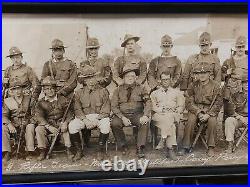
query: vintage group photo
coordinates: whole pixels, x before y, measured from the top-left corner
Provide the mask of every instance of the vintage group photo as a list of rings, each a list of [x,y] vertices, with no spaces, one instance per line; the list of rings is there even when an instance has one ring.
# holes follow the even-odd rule
[[[129,164],[133,162],[141,169],[157,168],[247,164],[248,157],[248,17],[244,14],[193,14],[131,15],[47,15],[3,14],[2,75],[2,174],[30,173],[34,172],[93,171],[104,170],[102,164],[106,162],[115,164],[117,160]]]

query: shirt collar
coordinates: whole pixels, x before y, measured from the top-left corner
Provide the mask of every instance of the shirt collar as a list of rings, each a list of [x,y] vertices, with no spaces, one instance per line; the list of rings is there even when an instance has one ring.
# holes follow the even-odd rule
[[[58,98],[57,95],[51,100],[49,100],[49,99],[46,95],[45,97],[45,101],[47,101],[52,102],[57,101]]]

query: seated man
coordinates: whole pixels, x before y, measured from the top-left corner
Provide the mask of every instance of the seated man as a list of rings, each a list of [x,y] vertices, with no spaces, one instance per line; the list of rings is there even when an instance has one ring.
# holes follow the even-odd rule
[[[207,127],[207,143],[209,148],[207,153],[209,157],[214,155],[215,140],[217,120],[218,113],[219,113],[222,106],[222,98],[220,86],[214,81],[210,79],[210,71],[211,73],[210,65],[206,62],[201,61],[194,66],[194,71],[196,78],[196,82],[192,83],[189,87],[187,91],[186,106],[187,111],[188,109],[188,119],[187,123],[185,127],[183,140],[182,144],[184,149],[179,153],[183,155],[185,151],[189,150],[193,139],[194,131],[194,127],[199,123],[206,123]]]
[[[231,116],[226,119],[225,124],[225,131],[226,141],[228,142],[228,146],[226,152],[228,153],[232,153],[234,141],[234,134],[236,129],[248,125],[248,98],[248,79],[247,75],[241,76],[231,75],[230,87],[230,91],[231,99],[234,105],[235,111],[235,113]],[[237,84],[239,79],[241,84]]]
[[[112,130],[117,143],[119,148],[122,148],[124,154],[126,154],[127,148],[127,144],[125,139],[125,135],[123,129],[124,126],[135,126],[138,128],[137,145],[137,152],[139,159],[145,156],[143,151],[147,138],[148,124],[150,120],[151,106],[151,102],[148,94],[144,87],[136,83],[136,79],[139,74],[138,70],[132,69],[126,69],[123,73],[124,84],[118,87],[114,92],[111,102],[111,107],[114,114],[111,124]]]
[[[73,119],[73,112],[69,109],[66,115],[66,120],[62,123],[62,119],[68,106],[69,102],[67,98],[61,95],[57,95],[56,90],[56,81],[54,81],[52,77],[48,76],[43,79],[42,84],[43,90],[45,97],[39,100],[36,106],[35,113],[35,119],[37,120],[38,124],[35,130],[36,131],[36,135],[38,147],[40,151],[40,156],[36,159],[39,161],[44,160],[46,155],[48,144],[48,140],[47,138],[48,134],[56,134],[60,130],[64,144],[66,147],[67,155],[69,160],[72,160],[73,156],[70,149],[71,145],[70,136],[69,137],[68,126],[69,122]]]
[[[30,96],[24,95],[23,91],[23,87],[22,83],[17,80],[16,80],[10,88],[11,96],[5,99],[4,99],[2,115],[2,147],[3,163],[7,163],[7,162],[10,158],[11,149],[10,140],[10,136],[12,135],[17,137],[16,134],[18,133],[20,137],[21,126],[23,125],[25,136],[22,137],[22,140],[25,140],[26,145],[26,151],[28,152],[28,156],[26,157],[26,161],[27,160],[31,159],[35,149],[34,146],[34,131],[35,127],[33,124],[29,124],[31,115],[30,114]]]
[[[81,73],[81,77],[84,78],[84,82],[87,84],[78,90],[75,95],[74,105],[75,119],[70,122],[69,127],[69,131],[71,135],[72,142],[75,146],[77,150],[74,160],[79,160],[82,156],[79,132],[83,129],[92,129],[96,127],[100,129],[99,144],[101,153],[104,153],[104,147],[107,140],[109,136],[110,128],[110,117],[109,119],[110,111],[110,103],[109,94],[107,89],[100,86],[97,80],[95,70],[91,69],[85,71]]]
[[[173,160],[176,160],[176,156],[174,151],[173,150],[173,145],[177,145],[176,138],[176,126],[180,121],[180,119],[184,109],[185,101],[184,95],[180,93],[181,92],[176,89],[172,88],[170,85],[172,80],[169,73],[162,73],[160,77],[161,82],[160,83],[160,88],[156,90],[151,93],[152,109],[154,113],[152,117],[152,120],[156,123],[154,123],[157,127],[161,129],[161,135],[162,139],[161,140],[156,148],[156,149],[160,149],[165,147],[165,143],[168,151],[169,158]]]

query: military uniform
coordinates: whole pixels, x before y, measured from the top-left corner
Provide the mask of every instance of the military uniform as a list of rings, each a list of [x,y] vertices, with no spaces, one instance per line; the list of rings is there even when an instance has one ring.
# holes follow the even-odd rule
[[[210,53],[206,54],[200,53],[199,54],[191,55],[188,59],[185,65],[184,70],[182,75],[182,79],[180,85],[180,89],[184,91],[187,90],[190,83],[194,82],[196,78],[195,78],[193,70],[197,63],[204,61],[209,62],[211,70],[212,70],[211,75],[213,80],[214,80],[220,84],[221,82],[221,68],[219,58],[215,55]],[[199,40],[200,45],[204,45],[211,44],[210,34],[206,32],[202,33]]]
[[[51,59],[44,64],[42,72],[42,79],[43,79],[48,76],[50,76],[54,78],[57,83],[57,90],[59,95],[61,95],[61,94],[66,97],[73,93],[73,92],[77,85],[77,68],[75,64],[70,60],[64,57],[58,61],[54,58]],[[63,42],[57,39],[56,39],[52,41],[52,45],[51,49],[63,48],[64,50],[65,46],[64,47]]]
[[[86,69],[86,68],[88,69],[92,68],[98,75],[98,77],[97,77],[99,85],[105,88],[106,87],[111,83],[112,77],[112,73],[111,68],[108,63],[107,61],[106,61],[102,58],[96,58],[92,59],[91,57],[88,57],[88,60],[81,62],[80,65],[78,73],[78,82],[82,84],[84,84],[83,79],[80,75],[82,74],[80,73]],[[99,48],[100,46],[98,40],[95,38],[90,38],[87,43],[87,49],[92,48]]]
[[[230,82],[231,74],[236,74],[240,76],[249,74],[248,73],[248,55],[243,55],[242,57],[232,56],[228,59],[226,59],[222,66],[221,70],[222,74],[222,81],[226,82],[225,83],[224,90],[223,89],[224,108],[224,120],[229,116],[233,114],[234,112],[233,106],[233,102],[229,100],[230,96],[229,84]],[[245,46],[246,44],[246,38],[242,36],[241,36],[236,39],[236,43],[235,46]],[[231,70],[231,72],[229,73],[227,72]]]
[[[13,97],[9,97],[4,100],[2,111],[2,152],[11,152],[10,139],[11,134],[12,134],[9,130],[9,125],[13,125],[16,129],[18,133],[20,133],[22,123],[24,126],[26,151],[31,152],[35,151],[34,142],[35,133],[34,132],[35,126],[34,124],[30,124],[31,113],[30,108],[30,97],[25,95],[23,95],[20,101],[16,100],[14,96]],[[16,83],[18,82],[14,83],[13,82],[11,89],[19,87],[22,87],[22,82]]]
[[[163,139],[167,139],[166,142],[168,148],[172,148],[173,145],[177,145],[176,138],[176,123],[178,124],[180,121],[181,116],[184,109],[185,101],[184,95],[179,91],[176,89],[169,87],[168,90],[164,90],[162,87],[152,92],[150,96],[152,103],[152,109],[154,113],[152,116],[152,120],[155,122],[154,124],[161,129],[161,136]]]
[[[210,80],[206,85],[201,85],[200,81],[195,82],[190,85],[187,91],[188,95],[186,99],[186,108],[188,111],[188,120],[184,130],[183,145],[184,148],[189,149],[190,147],[194,132],[194,128],[197,124],[199,120],[198,116],[202,113],[210,116],[206,122],[207,126],[207,143],[210,148],[215,147],[215,140],[217,121],[217,117],[220,110],[222,106],[222,98],[220,86],[214,80]],[[195,74],[196,73],[204,71],[205,72],[210,71],[210,67],[209,63],[200,62],[194,69]],[[213,101],[216,96],[215,102]]]
[[[145,146],[147,135],[148,125],[140,125],[140,118],[143,116],[147,116],[149,119],[151,115],[151,102],[148,93],[144,87],[136,83],[135,83],[131,85],[124,84],[118,87],[114,92],[113,96],[111,100],[111,108],[114,114],[113,118],[111,122],[111,127],[117,143],[119,147],[123,147],[127,145],[123,129],[124,125],[122,119],[123,115],[130,120],[133,126],[136,126],[138,129],[137,146],[138,150]]]
[[[45,96],[37,102],[35,113],[35,118],[38,124],[38,125],[35,129],[38,147],[41,151],[42,154],[41,159],[44,159],[44,151],[47,149],[48,145],[48,140],[47,138],[48,134],[53,133],[51,127],[58,129],[60,125],[61,127],[61,121],[67,108],[69,103],[68,98],[65,97],[61,95],[56,94],[54,98],[50,100]],[[69,147],[70,149],[71,145],[70,136],[68,131],[64,132],[62,132],[61,136],[65,146],[66,146],[68,155],[70,154]],[[55,86],[56,82],[49,75],[48,77],[44,78],[42,82],[42,86]],[[73,112],[72,105],[71,105],[66,116],[65,123],[70,124],[68,123],[72,120],[74,116]]]
[[[231,98],[230,99],[232,102],[234,110],[234,113],[229,116],[225,121],[225,131],[226,141],[230,142],[229,143],[227,151],[230,153],[232,152],[233,145],[234,139],[234,134],[236,129],[242,127],[247,126],[248,124],[248,92],[240,89],[237,91],[232,91],[232,89],[229,89]],[[236,78],[243,82],[247,83],[248,80],[247,75],[242,76],[240,75],[236,75],[235,78]]]
[[[160,75],[163,73],[170,73],[170,74],[172,78],[172,85],[173,87],[177,87],[179,83],[179,81],[181,74],[182,71],[181,62],[176,56],[164,56],[162,55],[155,58],[151,61],[149,65],[148,76],[148,83],[150,87],[152,90],[156,87],[159,86]],[[173,45],[172,43],[172,39],[170,36],[166,35],[164,35],[161,40],[161,45]]]
[[[41,87],[40,82],[38,78],[32,68],[25,64],[21,64],[19,67],[15,67],[14,65],[7,67],[4,74],[3,84],[7,85],[7,88],[13,87],[15,84],[17,79],[21,84],[24,90],[24,94],[28,96],[28,95],[32,95],[32,102],[37,101],[38,98],[41,91]],[[18,55],[22,55],[22,53],[19,48],[15,47],[12,47],[10,50],[10,55],[6,56],[9,57],[10,57]]]
[[[117,58],[114,64],[113,77],[114,83],[115,81],[118,85],[118,82],[122,82],[122,76],[123,72],[129,69],[135,69],[139,70],[140,73],[139,73],[137,81],[138,84],[142,84],[145,82],[147,74],[147,65],[145,61],[140,55],[136,54],[127,54],[129,55],[124,55]],[[128,40],[133,39],[136,41],[140,40],[138,39],[140,38],[135,36],[129,35],[125,35],[124,41],[121,46],[121,47],[125,47],[126,44]]]

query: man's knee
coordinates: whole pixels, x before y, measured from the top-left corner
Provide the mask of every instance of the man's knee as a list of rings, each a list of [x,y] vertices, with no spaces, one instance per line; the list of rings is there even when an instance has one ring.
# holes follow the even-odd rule
[[[45,126],[37,126],[35,129],[36,134],[44,134],[46,130]]]
[[[79,132],[79,130],[84,128],[85,126],[83,122],[84,121],[79,120],[81,119],[76,118],[70,122],[68,126],[68,129],[70,134],[74,134],[78,132]]]
[[[111,127],[114,128],[118,128],[123,126],[123,123],[121,119],[116,116],[114,116],[111,122]]]
[[[33,133],[35,130],[35,125],[33,124],[28,124],[26,127],[26,133]]]
[[[192,126],[196,124],[197,122],[197,116],[194,114],[190,112],[188,114],[188,119],[187,124],[188,126]]]
[[[99,126],[101,133],[106,134],[108,134],[110,131],[110,119],[109,118],[105,118],[101,120],[100,121],[100,126]]]

